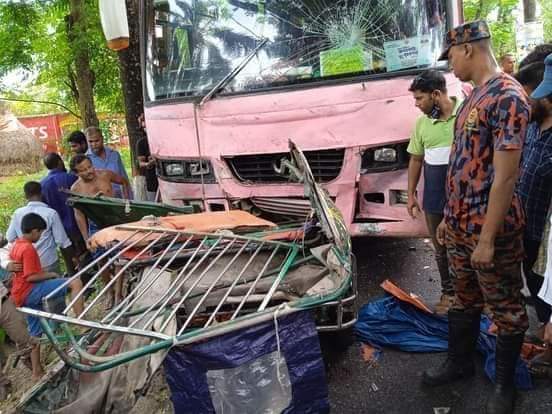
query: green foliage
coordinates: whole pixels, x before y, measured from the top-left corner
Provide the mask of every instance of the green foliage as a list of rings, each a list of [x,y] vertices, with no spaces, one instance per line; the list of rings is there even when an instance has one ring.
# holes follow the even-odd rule
[[[37,20],[37,14],[35,8],[31,5],[23,3],[16,3],[14,4],[0,6],[0,76],[4,76],[8,71],[18,68],[30,69],[33,65],[33,56],[29,53],[32,49],[32,38],[38,34],[33,23]]]
[[[519,0],[464,0],[464,14],[466,21],[478,19],[485,19],[489,21],[490,26],[493,36],[492,41],[495,54],[499,57],[506,53],[515,53],[516,49],[515,28],[515,21],[513,13],[517,6]],[[496,14],[497,18],[491,20],[492,14]]]
[[[544,29],[544,41],[548,42],[552,41],[552,0],[540,0],[540,4],[542,9],[542,14]]]
[[[132,170],[132,167],[131,152],[129,147],[123,147],[119,149],[119,150],[123,164],[124,165],[126,170],[129,175]]]
[[[117,54],[109,49],[106,45],[106,41],[101,26],[98,6],[97,1],[87,1],[86,6],[86,13],[88,21],[88,38],[89,42],[88,49],[90,56],[92,70],[95,72],[95,91],[96,103],[98,112],[120,113],[124,111],[124,107],[120,76],[119,66]]]
[[[0,85],[0,91],[5,95],[27,99],[45,100],[58,102],[78,113],[78,107],[76,99],[74,60],[75,53],[78,48],[84,48],[89,52],[91,67],[95,75],[94,90],[97,110],[101,112],[120,113],[123,109],[123,101],[120,83],[117,55],[108,49],[102,32],[97,4],[97,0],[85,0],[85,12],[87,27],[86,34],[70,44],[68,34],[68,20],[69,8],[67,0],[52,0],[20,3],[0,2],[0,78],[10,71],[16,69],[24,69],[32,74],[32,82],[25,84],[23,88],[18,85]],[[17,103],[12,105],[14,112],[21,115],[58,112],[64,110],[55,106],[39,104]]]
[[[0,177],[0,231],[5,233],[8,227],[14,210],[25,205],[26,203],[23,192],[23,187],[26,182],[35,180],[39,180],[46,174],[46,170],[42,172],[30,175],[20,175],[9,177]]]

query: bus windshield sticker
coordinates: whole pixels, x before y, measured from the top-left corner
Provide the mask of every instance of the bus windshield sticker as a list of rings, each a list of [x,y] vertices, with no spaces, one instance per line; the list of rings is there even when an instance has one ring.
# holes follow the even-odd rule
[[[430,65],[433,60],[433,56],[431,48],[431,40],[428,35],[422,35],[400,40],[384,42],[384,46],[386,57],[386,65],[388,71],[395,71],[419,66]]]

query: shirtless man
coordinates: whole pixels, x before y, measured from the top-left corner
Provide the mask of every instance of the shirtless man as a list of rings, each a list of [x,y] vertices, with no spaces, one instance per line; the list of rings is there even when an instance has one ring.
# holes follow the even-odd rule
[[[71,191],[84,195],[95,196],[102,195],[108,197],[113,197],[113,191],[112,184],[119,184],[123,186],[123,194],[124,198],[128,198],[130,191],[130,186],[127,179],[109,170],[96,170],[92,164],[90,159],[86,155],[80,154],[72,158],[70,164],[71,170],[80,178],[71,186]],[[94,225],[87,224],[86,217],[78,209],[74,209],[78,227],[86,241],[91,236],[90,232],[95,233],[97,230]]]
[[[113,189],[112,184],[118,184],[123,186],[123,196],[128,199],[130,192],[130,186],[128,180],[109,170],[96,170],[87,155],[80,154],[73,157],[70,162],[70,169],[80,178],[71,186],[71,191],[81,194],[91,196],[97,196],[101,195],[109,197],[113,197]],[[90,250],[89,237],[99,230],[94,222],[87,219],[83,213],[79,210],[75,209],[75,216],[78,227]],[[115,304],[121,299],[122,287],[123,278],[119,278],[115,286]],[[105,272],[102,276],[106,284],[112,276],[109,273]]]

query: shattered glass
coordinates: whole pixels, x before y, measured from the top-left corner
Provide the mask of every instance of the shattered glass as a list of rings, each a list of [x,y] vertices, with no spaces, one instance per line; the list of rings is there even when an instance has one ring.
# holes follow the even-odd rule
[[[182,96],[200,96],[205,94],[237,67],[266,39],[267,42],[225,88],[224,92],[243,92],[342,77],[373,74],[434,65],[440,52],[447,23],[445,0],[163,0],[146,0],[146,78],[148,97],[151,101]]]

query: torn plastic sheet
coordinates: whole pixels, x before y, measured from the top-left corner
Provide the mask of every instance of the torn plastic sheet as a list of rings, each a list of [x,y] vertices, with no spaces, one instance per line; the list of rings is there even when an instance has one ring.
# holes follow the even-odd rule
[[[257,413],[322,413],[329,412],[328,392],[323,361],[314,320],[309,312],[300,312],[278,318],[277,329],[274,320],[226,334],[201,343],[171,349],[164,363],[167,382],[171,390],[171,398],[176,412],[240,414]]]
[[[207,371],[207,377],[209,389],[215,412],[220,413],[244,413],[249,411],[254,406],[257,413],[272,413],[277,414],[282,412],[291,404],[292,396],[291,385],[286,360],[280,352],[276,351],[234,368]]]
[[[388,296],[367,304],[360,309],[358,321],[355,325],[355,334],[363,341],[375,346],[396,348],[408,352],[445,352],[448,348],[448,323],[446,318],[428,314],[409,304],[401,301],[392,296]],[[477,347],[478,351],[483,354],[485,371],[488,377],[494,382],[495,374],[495,357],[496,337],[488,332],[492,322],[486,316],[482,316]],[[516,371],[516,383],[518,388],[526,390],[534,388],[526,363],[519,359]]]

